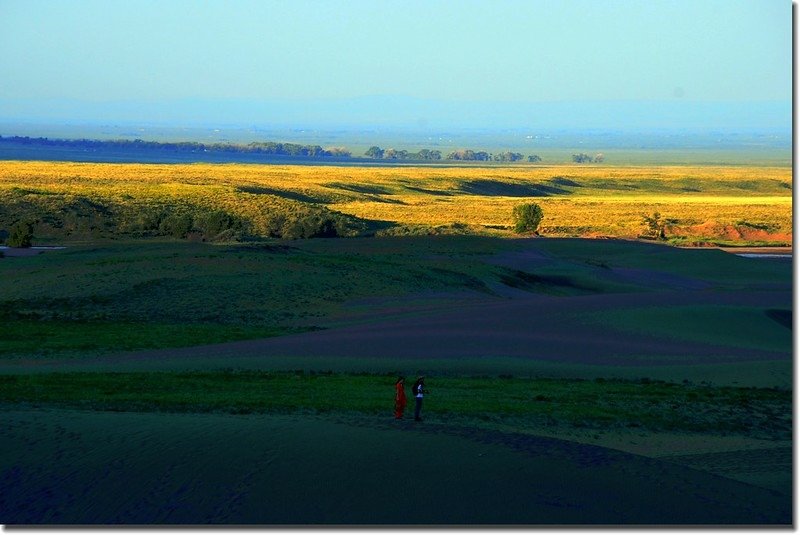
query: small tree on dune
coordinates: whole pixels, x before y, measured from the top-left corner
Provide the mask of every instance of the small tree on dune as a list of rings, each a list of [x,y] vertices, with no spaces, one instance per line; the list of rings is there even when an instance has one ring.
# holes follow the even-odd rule
[[[643,220],[647,228],[646,229],[642,236],[647,239],[662,240],[666,240],[666,222],[658,211],[649,216],[647,215],[643,215]]]
[[[33,226],[30,222],[24,221],[18,221],[11,227],[7,242],[8,246],[13,247],[24,248],[31,247],[33,235]]]
[[[513,211],[513,215],[515,230],[518,234],[527,233],[536,234],[540,223],[543,217],[543,212],[540,206],[534,202],[520,205],[514,207]]]

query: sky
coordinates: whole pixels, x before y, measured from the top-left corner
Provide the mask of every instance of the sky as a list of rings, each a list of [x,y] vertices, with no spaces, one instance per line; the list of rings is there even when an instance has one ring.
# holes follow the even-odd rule
[[[208,107],[262,103],[257,120],[270,121],[277,103],[302,110],[302,103],[345,101],[354,106],[369,105],[379,97],[399,115],[407,102],[486,103],[501,106],[603,101],[691,103],[682,114],[698,114],[695,103],[723,104],[732,110],[746,102],[781,104],[765,122],[779,122],[792,99],[792,3],[788,0],[438,0],[259,1],[143,0],[0,0],[0,111],[0,119],[57,119],[140,118],[170,117],[166,103],[180,103],[175,120],[218,120]],[[346,119],[349,107],[343,105],[340,120]],[[291,122],[293,115],[284,111],[283,119]]]

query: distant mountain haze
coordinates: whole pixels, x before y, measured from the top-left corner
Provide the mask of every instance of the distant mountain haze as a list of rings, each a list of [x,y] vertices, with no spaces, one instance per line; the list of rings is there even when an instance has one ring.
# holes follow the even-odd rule
[[[539,131],[558,129],[671,130],[689,129],[710,130],[724,129],[775,130],[790,133],[792,126],[792,106],[790,101],[692,101],[683,99],[642,101],[572,101],[526,102],[424,99],[400,96],[365,96],[339,99],[292,100],[193,99],[132,101],[87,101],[63,99],[0,99],[0,123],[90,124],[129,124],[171,126],[218,126],[312,128],[396,128],[429,131],[476,129],[485,130],[527,129]]]

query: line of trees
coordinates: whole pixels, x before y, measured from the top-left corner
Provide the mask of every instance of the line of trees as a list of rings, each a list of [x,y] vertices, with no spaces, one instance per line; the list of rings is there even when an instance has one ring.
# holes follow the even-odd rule
[[[145,141],[140,139],[132,140],[97,140],[81,139],[77,140],[51,139],[44,137],[34,138],[17,136],[5,137],[0,136],[0,143],[10,143],[26,145],[53,147],[65,147],[83,149],[100,149],[107,148],[127,150],[157,150],[179,152],[281,155],[286,156],[315,158],[330,157],[351,158],[353,153],[344,147],[336,147],[324,148],[318,145],[304,145],[292,143],[266,142],[254,142],[246,144],[184,142],[167,142]]]
[[[398,150],[391,148],[383,149],[377,146],[372,146],[366,151],[365,156],[374,159],[401,160],[442,160],[442,153],[437,150],[422,149],[417,152],[410,152],[406,150]]]
[[[146,141],[140,139],[130,140],[51,139],[44,137],[33,138],[25,136],[0,137],[0,143],[16,144],[49,147],[63,147],[83,149],[155,150],[164,152],[246,154],[275,155],[299,158],[336,158],[347,159],[353,157],[352,152],[344,147],[332,147],[324,148],[319,145],[307,145],[267,141],[244,144],[187,142],[168,142]],[[446,160],[454,161],[519,162],[527,159],[522,153],[509,151],[494,153],[480,150],[466,149],[455,150],[445,155],[439,150],[424,149],[414,152],[399,149],[371,146],[363,156],[377,160],[435,161]],[[602,163],[606,157],[601,153],[591,155],[584,153],[572,154],[572,161],[576,163]],[[538,154],[527,155],[528,163],[537,163],[543,160]]]
[[[398,150],[391,148],[383,149],[378,146],[372,146],[366,151],[365,156],[372,159],[413,160],[443,160],[442,152],[438,150],[421,149],[419,152],[411,152],[404,150]],[[470,149],[461,149],[448,153],[444,158],[445,160],[460,161],[482,161],[513,162],[522,161],[525,157],[520,153],[508,151],[493,154],[485,151],[477,151]],[[528,161],[533,163],[542,161],[538,155],[528,155]]]
[[[588,154],[582,153],[577,154],[573,154],[572,157],[573,162],[578,163],[600,163],[604,161],[604,155],[601,153],[596,154],[595,156],[591,156]]]

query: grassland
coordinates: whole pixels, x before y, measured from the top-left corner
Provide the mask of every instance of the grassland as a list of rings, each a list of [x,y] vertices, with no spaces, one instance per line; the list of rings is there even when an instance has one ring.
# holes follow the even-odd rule
[[[755,167],[457,167],[333,168],[226,165],[117,165],[0,163],[0,229],[18,217],[35,216],[37,241],[67,243],[66,249],[0,259],[0,410],[7,424],[0,433],[10,449],[0,473],[0,518],[87,522],[163,521],[272,522],[424,521],[687,522],[786,523],[790,517],[792,416],[791,261],[744,259],[719,250],[686,249],[622,240],[561,239],[557,236],[635,236],[642,231],[642,215],[661,212],[674,243],[786,244],[791,241],[791,169]],[[394,376],[429,375],[424,427],[391,419]],[[367,507],[353,507],[385,488],[384,473],[411,483],[408,466],[420,466],[419,455],[431,474],[404,487],[408,508],[425,514],[395,513],[391,494]],[[544,207],[543,239],[511,239],[511,207],[531,199]],[[324,234],[331,229],[348,239],[275,240]],[[482,471],[464,496],[457,491],[475,467]],[[314,478],[291,479],[298,466],[315,466]],[[543,490],[530,507],[531,481]],[[474,504],[498,501],[491,515]],[[265,512],[264,495],[283,505]],[[203,466],[193,465],[189,452],[205,455]],[[179,221],[191,224],[182,236],[174,232]],[[512,486],[496,492],[497,476]],[[690,517],[673,516],[695,506]],[[622,513],[616,505],[637,503]]]
[[[614,380],[534,379],[505,377],[438,377],[435,382],[436,417],[452,423],[534,430],[545,428],[575,428],[596,432],[635,428],[643,432],[732,433],[760,439],[791,440],[791,416],[785,409],[791,400],[791,392],[780,389],[718,387],[702,384],[676,384],[647,379],[634,381]],[[135,411],[299,414],[359,414],[378,418],[387,412],[386,395],[393,387],[395,375],[349,374],[326,372],[264,372],[240,370],[236,371],[129,373],[61,373],[7,376],[0,388],[0,399],[5,402],[97,410]]]
[[[1,313],[4,322],[2,354],[5,358],[87,356],[118,350],[181,346],[260,337],[373,320],[394,306],[398,311],[455,306],[460,292],[467,292],[468,300],[504,300],[508,291],[525,295],[568,296],[639,293],[689,286],[735,292],[787,279],[791,264],[753,261],[718,251],[690,250],[606,240],[516,240],[468,236],[423,237],[419,236],[290,241],[255,244],[214,244],[144,240],[98,246],[79,245],[30,257],[7,258],[0,262]],[[704,325],[716,326],[704,336],[738,345],[743,337],[726,334],[725,328],[735,325],[760,347],[784,347],[785,341],[770,333],[783,327],[763,316],[762,309],[728,307],[693,308]],[[644,312],[618,311],[618,317],[603,315],[604,322],[629,328],[653,326],[656,334],[688,332],[691,322],[684,308]],[[521,269],[494,259],[525,254],[532,244],[545,257]],[[759,318],[760,329],[752,328],[754,318]],[[656,285],[655,272],[664,280]]]
[[[0,166],[0,229],[23,217],[38,221],[35,234],[44,241],[146,236],[169,233],[177,216],[194,215],[194,231],[207,238],[253,236],[302,237],[324,233],[326,219],[338,235],[386,233],[397,234],[477,233],[510,236],[512,207],[522,202],[537,201],[545,211],[540,233],[549,236],[606,236],[635,238],[644,232],[643,216],[659,212],[667,224],[667,237],[679,244],[790,245],[792,232],[792,179],[790,167],[724,166],[559,166],[365,167],[229,165],[174,165],[2,162]],[[217,211],[229,218],[223,226],[201,221],[197,214]],[[297,221],[311,217],[315,221],[310,230]]]
[[[503,238],[442,236],[438,237],[382,237],[240,245],[142,241],[96,246],[75,246],[30,257],[6,258],[0,264],[3,328],[0,361],[6,374],[0,397],[3,401],[135,410],[226,410],[258,412],[284,409],[318,411],[337,398],[335,412],[380,413],[388,373],[428,372],[438,377],[442,412],[450,419],[457,414],[475,424],[515,425],[524,428],[543,424],[543,414],[560,406],[552,420],[587,429],[601,429],[616,410],[622,428],[658,407],[681,412],[702,383],[715,390],[705,397],[722,420],[703,411],[705,424],[679,425],[675,418],[676,430],[718,432],[740,397],[771,399],[776,386],[788,412],[789,361],[781,357],[791,352],[791,311],[758,298],[749,305],[716,300],[764,290],[779,296],[790,280],[791,263],[745,259],[719,251],[691,250],[607,240],[507,240]],[[549,299],[519,308],[544,332],[562,330],[587,339],[585,349],[590,352],[591,337],[652,337],[663,342],[649,353],[634,353],[625,366],[575,359],[561,341],[554,347],[554,360],[542,360],[548,347],[532,345],[529,357],[511,357],[501,345],[481,358],[464,347],[455,361],[443,345],[438,356],[376,359],[351,350],[351,358],[329,358],[313,349],[265,355],[264,350],[188,349],[194,356],[172,360],[169,349],[324,329],[396,324],[468,307],[490,311],[528,296]],[[722,361],[689,355],[670,362],[673,344],[696,343],[698,352],[721,346]],[[611,404],[640,399],[632,417],[614,408],[592,413],[591,399],[608,399]],[[231,389],[221,388],[219,402],[200,395],[217,375],[221,386],[233,380]],[[695,288],[699,301],[664,301],[670,290],[685,293],[687,287]],[[610,311],[597,305],[608,301],[573,301],[594,296],[615,296],[621,307]],[[162,357],[125,359],[126,352],[161,348]],[[571,395],[591,387],[581,395],[583,409],[568,417]],[[444,344],[459,343],[462,333],[451,339],[443,329],[438,335]],[[357,385],[358,396],[347,397],[347,384]],[[512,268],[519,258],[527,259],[525,271]],[[469,391],[479,392],[480,405],[470,401]],[[761,421],[755,413],[745,412],[744,420]],[[774,356],[764,362],[754,358],[760,352]],[[509,329],[527,320],[508,318]],[[132,375],[102,375],[127,369]],[[303,370],[298,374],[280,375],[284,370]],[[645,428],[664,431],[663,423]],[[540,256],[531,261],[531,245]],[[619,390],[626,384],[639,393]]]

